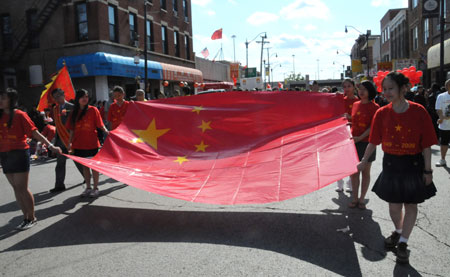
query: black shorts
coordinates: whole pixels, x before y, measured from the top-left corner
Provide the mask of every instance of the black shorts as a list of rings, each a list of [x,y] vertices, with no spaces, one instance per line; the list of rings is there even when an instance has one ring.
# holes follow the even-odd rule
[[[450,141],[450,130],[443,130],[439,129],[440,135],[440,145],[448,145]]]
[[[30,168],[30,149],[20,149],[18,150],[13,150],[6,152],[0,152],[0,158],[2,169],[4,174],[15,173],[29,172]]]
[[[87,157],[91,157],[95,156],[98,152],[98,148],[94,148],[96,149],[91,149],[87,150],[83,149],[74,149],[74,151],[73,155],[75,156],[87,158]]]
[[[361,141],[356,143],[355,144],[355,145],[357,152],[359,160],[361,161],[364,155],[366,149],[369,143],[370,142],[365,142]],[[374,161],[375,161],[376,157],[376,148],[370,157],[369,156],[368,162],[370,163]]]

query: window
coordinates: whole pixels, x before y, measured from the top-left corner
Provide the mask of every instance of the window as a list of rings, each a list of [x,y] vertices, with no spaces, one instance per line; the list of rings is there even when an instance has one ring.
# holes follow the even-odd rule
[[[26,15],[27,13],[27,26],[29,37],[29,44],[30,48],[39,48],[39,38],[37,30],[37,20],[38,16],[37,11],[36,9],[29,9],[31,10],[27,10]]]
[[[147,27],[146,33],[146,37],[147,49],[151,51],[154,51],[154,46],[153,32],[153,25],[151,21],[149,20],[147,20],[147,24],[146,29]]]
[[[87,40],[88,38],[88,25],[87,12],[87,8],[86,3],[80,3],[76,5],[76,14],[77,22],[78,40]]]
[[[160,8],[164,10],[167,10],[166,5],[166,0],[160,0]]]
[[[389,26],[387,26],[386,31],[387,40],[391,39],[390,38],[390,30]]]
[[[188,22],[188,7],[187,0],[183,0],[183,6],[185,21]]]
[[[167,30],[167,26],[163,26],[161,27],[162,35],[162,42],[163,54],[168,54],[168,43]]]
[[[117,8],[114,6],[110,6],[112,5],[108,6],[108,10],[109,28],[109,35],[110,41],[117,42],[118,42],[117,25],[116,23],[117,19]]]
[[[179,37],[179,33],[176,31],[174,31],[174,41],[175,51],[175,55],[176,57],[180,57],[180,52]]]
[[[424,43],[425,45],[428,44],[429,38],[429,19],[427,18],[425,19],[424,20],[423,28],[424,32],[423,30],[424,39]]]
[[[414,26],[413,33],[413,50],[417,50],[418,48],[418,26],[416,26],[415,28]]]
[[[186,58],[188,60],[190,60],[190,51],[189,36],[187,35],[185,35],[185,42]]]
[[[418,0],[412,0],[412,8],[416,8],[418,4]]]
[[[175,16],[178,15],[178,1],[176,0],[172,0],[173,7],[173,11]]]
[[[11,25],[11,19],[9,14],[5,14],[1,16],[2,39],[3,45],[3,51],[7,51],[12,50],[13,42],[12,30]]]
[[[137,33],[138,35],[137,26],[137,17],[135,14],[131,13],[129,13],[129,18],[130,36],[130,45],[136,46],[136,44],[140,43],[138,42],[138,38]]]

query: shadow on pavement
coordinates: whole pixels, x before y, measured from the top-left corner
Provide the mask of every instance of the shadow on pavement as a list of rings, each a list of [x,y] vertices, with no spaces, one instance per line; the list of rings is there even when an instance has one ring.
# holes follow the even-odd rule
[[[404,277],[402,276],[416,277],[423,276],[418,272],[410,265],[400,265],[396,264],[396,265],[393,272],[393,276],[396,277]]]
[[[335,226],[343,225],[343,217],[332,215],[316,215],[285,213],[251,212],[189,212],[107,207],[90,205],[85,205],[69,216],[13,246],[3,252],[30,249],[104,243],[141,242],[163,242],[204,243],[227,245],[255,248],[272,251],[291,256],[311,263],[341,275],[350,276],[362,276],[355,248],[353,239],[347,236],[337,236]],[[55,209],[54,213],[63,211]]]

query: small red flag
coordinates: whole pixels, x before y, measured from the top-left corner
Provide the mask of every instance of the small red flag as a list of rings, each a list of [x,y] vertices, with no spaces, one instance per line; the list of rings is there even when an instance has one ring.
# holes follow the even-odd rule
[[[92,159],[68,156],[76,161],[126,184],[151,192],[188,201],[218,204],[237,204],[266,203],[285,200],[315,191],[356,172],[358,158],[346,119],[342,117],[344,106],[342,95],[299,92],[237,92],[215,93],[131,103],[122,124],[110,133],[100,152]]]
[[[52,90],[59,88],[63,90],[65,94],[65,99],[70,100],[75,98],[75,94],[69,73],[65,64],[62,69],[58,73],[57,75],[52,77],[52,82],[51,82],[45,86],[46,88],[42,93],[40,99],[37,109],[38,111],[42,111],[49,106],[55,102],[51,94]]]
[[[237,85],[237,81],[236,77],[233,76],[233,83],[235,87]]]
[[[222,39],[222,27],[221,29],[217,30],[212,34],[211,39],[213,40]]]

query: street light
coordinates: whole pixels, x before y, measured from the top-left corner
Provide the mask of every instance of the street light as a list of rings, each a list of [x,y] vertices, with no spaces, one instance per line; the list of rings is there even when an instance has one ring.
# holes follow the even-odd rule
[[[365,35],[366,43],[366,56],[367,72],[367,78],[369,75],[369,70],[370,72],[369,65],[369,40],[370,30],[367,30]],[[362,35],[364,35],[364,33],[363,33],[353,26],[349,25],[345,25],[345,33],[348,33],[348,27],[352,28],[358,32]]]
[[[264,37],[262,36],[261,35],[262,39],[263,42],[266,37],[267,39],[267,35],[266,32],[262,32],[255,36],[255,38],[250,41],[247,41],[247,38],[245,43],[246,45],[246,78],[248,74],[248,45],[252,42],[256,40],[261,34],[264,34]],[[261,55],[261,69],[262,67],[262,53]],[[264,43],[263,44],[264,46]]]
[[[292,55],[293,59],[293,76],[295,80],[295,55],[294,54]]]
[[[234,62],[236,62],[235,53],[235,41],[236,35],[232,35],[233,43],[234,58]]]

